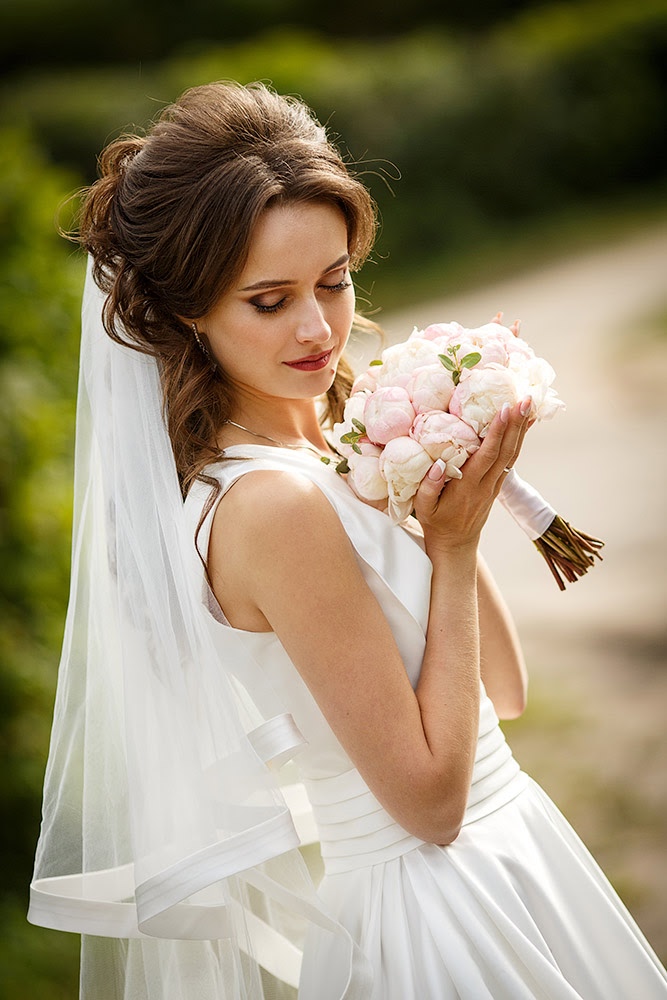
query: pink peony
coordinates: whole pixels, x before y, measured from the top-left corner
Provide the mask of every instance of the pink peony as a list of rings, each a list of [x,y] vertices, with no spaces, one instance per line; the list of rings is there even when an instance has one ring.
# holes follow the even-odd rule
[[[435,341],[442,341],[448,343],[452,343],[457,342],[465,332],[464,328],[455,321],[447,323],[429,325],[424,331],[413,331],[412,337],[419,337],[426,340]]]
[[[407,435],[415,416],[415,411],[407,391],[399,386],[388,386],[378,389],[366,398],[364,410],[363,420],[368,438],[376,444],[386,444],[394,438]]]
[[[469,354],[480,354],[480,360],[476,362],[476,367],[485,367],[492,364],[507,365],[509,356],[507,347],[501,339],[489,339],[481,344],[474,335],[476,331],[464,331],[464,337],[453,345],[457,347],[456,358],[459,362]],[[446,349],[441,352],[447,353]]]
[[[451,373],[438,360],[438,363],[418,368],[412,373],[406,387],[416,413],[421,413],[430,410],[446,410],[455,387]]]
[[[477,435],[470,426],[451,413],[434,411],[417,416],[410,435],[425,449],[433,461],[440,459],[446,463],[446,473],[448,478],[461,478],[460,469],[470,455],[478,449],[481,443]]]
[[[517,339],[509,328],[499,323],[493,321],[480,327],[465,330],[465,334],[480,346],[494,340],[509,344]]]

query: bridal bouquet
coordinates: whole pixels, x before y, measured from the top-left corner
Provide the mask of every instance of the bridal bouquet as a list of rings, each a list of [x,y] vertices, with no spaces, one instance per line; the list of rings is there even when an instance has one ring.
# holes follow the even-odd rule
[[[343,459],[337,470],[347,473],[348,483],[361,499],[374,502],[386,500],[389,516],[398,524],[410,515],[416,490],[433,463],[440,458],[446,465],[446,481],[462,477],[462,468],[468,457],[478,449],[492,421],[505,403],[512,405],[531,396],[531,420],[551,419],[564,405],[552,387],[555,370],[518,336],[518,324],[505,328],[499,313],[494,321],[476,329],[467,329],[455,322],[431,325],[422,331],[415,329],[407,341],[388,348],[355,381],[341,421],[333,426],[336,446]],[[504,482],[498,498],[541,551],[561,590],[588,570],[603,543],[569,526],[543,498],[511,469]]]

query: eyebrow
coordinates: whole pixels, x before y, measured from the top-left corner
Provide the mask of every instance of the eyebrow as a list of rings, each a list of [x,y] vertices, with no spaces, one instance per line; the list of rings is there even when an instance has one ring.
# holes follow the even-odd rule
[[[244,292],[277,287],[288,286],[296,284],[295,280],[289,279],[264,279],[239,290]],[[322,276],[347,264],[350,259],[349,254],[345,254],[336,261],[324,269]]]

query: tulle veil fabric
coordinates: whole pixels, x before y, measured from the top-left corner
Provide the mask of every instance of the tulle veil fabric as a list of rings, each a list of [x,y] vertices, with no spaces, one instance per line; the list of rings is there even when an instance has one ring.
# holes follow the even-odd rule
[[[339,952],[338,973],[322,984],[322,1000],[354,1000],[368,994],[368,968],[350,937],[322,908],[299,849],[299,839],[277,775],[278,766],[298,751],[303,737],[230,628],[227,644],[214,643],[201,596],[201,565],[185,521],[179,484],[164,420],[158,372],[154,359],[111,341],[100,321],[104,297],[93,281],[89,263],[84,294],[75,460],[75,499],[71,585],[29,916],[34,924],[83,934],[81,996],[87,1000],[239,1000],[295,996],[301,947],[311,921],[328,931]]]

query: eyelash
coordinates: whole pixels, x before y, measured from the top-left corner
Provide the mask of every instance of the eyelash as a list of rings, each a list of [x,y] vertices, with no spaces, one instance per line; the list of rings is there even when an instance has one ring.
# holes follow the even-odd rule
[[[286,296],[273,305],[269,306],[265,306],[257,302],[250,302],[256,311],[263,315],[274,314],[286,306],[287,302]],[[323,284],[318,287],[332,293],[341,292],[350,287],[352,282],[346,279],[344,279],[334,285],[329,285]]]

